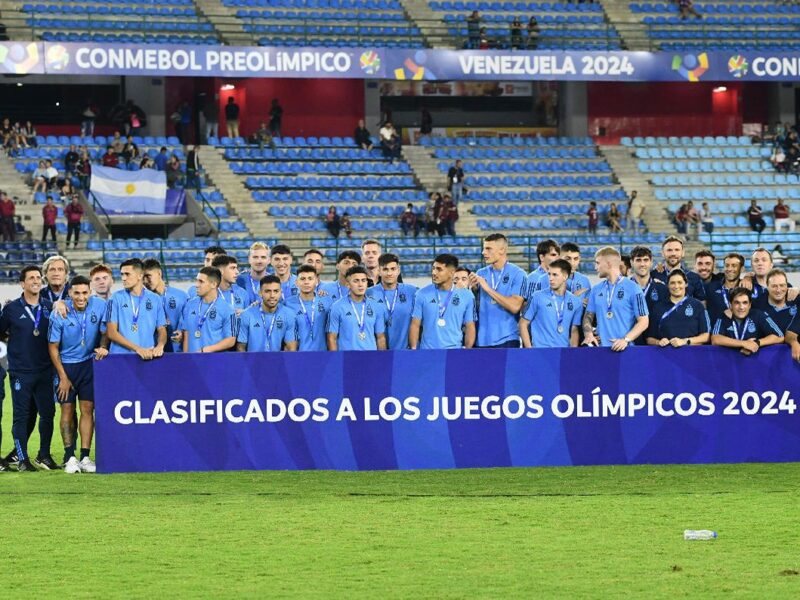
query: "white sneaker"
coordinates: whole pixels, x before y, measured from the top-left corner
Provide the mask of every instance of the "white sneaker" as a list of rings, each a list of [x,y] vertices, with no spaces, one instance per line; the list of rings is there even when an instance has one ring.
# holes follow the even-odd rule
[[[76,457],[72,456],[66,463],[64,467],[64,472],[70,474],[81,473],[81,467]]]
[[[79,465],[81,472],[88,473],[96,473],[96,464],[92,460],[86,457],[80,461]]]

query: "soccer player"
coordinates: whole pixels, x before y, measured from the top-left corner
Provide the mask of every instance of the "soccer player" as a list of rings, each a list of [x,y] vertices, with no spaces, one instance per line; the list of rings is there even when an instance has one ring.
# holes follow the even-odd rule
[[[646,331],[649,323],[647,306],[642,290],[636,282],[622,276],[620,270],[621,255],[617,250],[609,246],[599,249],[595,256],[595,265],[598,276],[605,280],[595,285],[589,293],[589,300],[582,322],[585,345],[610,347],[614,351],[623,351]],[[592,324],[596,316],[598,337],[594,334]]]
[[[293,260],[290,248],[283,244],[277,244],[271,248],[271,264],[275,274],[279,279],[281,283],[282,297],[283,302],[299,293],[295,283],[296,279],[295,275],[291,273],[291,268]]]
[[[420,289],[415,297],[409,334],[409,349],[430,349],[473,348],[476,339],[475,316],[475,297],[470,290],[455,287],[453,280],[458,264],[458,258],[451,254],[441,254],[434,259],[432,267],[432,284]]]
[[[669,290],[669,298],[655,305],[649,313],[650,324],[646,336],[647,344],[662,347],[670,346],[676,348],[692,345],[700,345],[709,343],[711,325],[705,307],[702,302],[687,296],[688,278],[682,270],[674,270],[669,275],[667,286]]]
[[[648,247],[639,245],[633,248],[631,252],[632,269],[634,274],[632,278],[640,287],[647,303],[648,309],[651,310],[654,305],[659,303],[668,299],[669,295],[667,287],[661,280],[657,279],[652,276],[652,267],[653,263],[652,252]]]
[[[566,259],[557,259],[549,264],[549,290],[541,290],[533,294],[519,322],[519,330],[523,348],[542,347],[555,348],[578,347],[579,335],[583,311],[583,304],[580,298],[567,290],[567,283],[570,277],[572,267]]]
[[[349,290],[347,295],[334,303],[331,309],[327,326],[327,342],[329,351],[346,350],[387,350],[384,308],[382,306],[365,295],[368,283],[368,274],[365,268],[360,266],[353,266],[348,270],[346,277]]]
[[[267,267],[270,261],[269,248],[262,242],[254,242],[251,246],[249,251],[248,260],[250,268],[249,272],[240,274],[237,279],[236,284],[247,291],[248,297],[248,304],[257,303],[261,302],[260,291],[260,281],[266,274]]]
[[[123,289],[114,293],[108,304],[106,317],[108,338],[111,342],[109,354],[118,354],[135,353],[144,360],[149,360],[163,356],[165,346],[168,340],[165,313],[161,297],[149,290],[145,289],[143,284],[144,272],[143,262],[136,257],[123,262],[120,269]]]
[[[380,268],[378,284],[367,289],[366,296],[374,300],[383,307],[386,320],[387,349],[395,350],[408,349],[408,333],[410,325],[414,297],[418,288],[412,285],[398,282],[401,272],[400,259],[394,253],[381,254],[378,260]]]
[[[536,250],[539,263],[538,268],[533,271],[528,275],[526,283],[526,292],[525,296],[528,298],[536,291],[543,289],[547,289],[549,285],[549,273],[548,269],[551,262],[559,258],[560,249],[557,243],[551,239],[547,239],[538,243]]]
[[[183,309],[188,299],[187,293],[180,289],[167,285],[163,278],[163,273],[161,265],[157,259],[148,259],[143,261],[144,277],[144,284],[146,288],[161,297],[165,315],[165,324],[169,341],[164,348],[165,352],[182,352],[182,330],[180,322]]]
[[[89,278],[91,282],[91,287],[94,294],[98,297],[106,301],[110,300],[113,283],[113,272],[110,267],[104,264],[98,264],[91,269],[89,273]]]
[[[299,351],[327,351],[326,331],[327,321],[333,301],[329,296],[316,293],[319,282],[317,271],[313,265],[305,264],[298,267],[296,284],[300,293],[286,302],[286,306],[294,311],[296,329],[297,347]]]
[[[262,302],[247,309],[242,313],[236,346],[237,351],[244,352],[262,352],[297,351],[298,347],[296,326],[295,311],[282,302],[282,284],[280,278],[275,275],[267,275],[260,281]]]
[[[785,333],[798,312],[797,301],[793,302],[787,302],[788,290],[788,279],[786,273],[780,269],[774,268],[767,274],[766,279],[768,294],[768,298],[764,312],[777,324],[781,331]]]
[[[216,257],[212,263],[212,267],[219,269],[221,274],[221,279],[218,292],[224,302],[230,305],[237,317],[250,305],[249,299],[247,291],[236,284],[239,275],[238,262],[234,256],[224,255]]]
[[[742,255],[735,253],[730,253],[724,259],[724,266],[723,279],[720,281],[712,281],[707,287],[707,308],[711,323],[715,324],[725,311],[729,311],[731,306],[730,301],[730,292],[740,286],[741,276],[745,261]]]
[[[0,316],[0,335],[7,340],[8,348],[9,377],[13,404],[13,416],[12,433],[15,449],[5,459],[6,463],[17,466],[19,472],[31,472],[36,470],[29,460],[27,445],[35,424],[37,413],[39,417],[40,448],[35,462],[41,469],[50,470],[59,468],[50,455],[55,413],[52,391],[53,371],[48,351],[47,336],[51,305],[49,300],[40,293],[42,286],[42,270],[37,266],[27,266],[21,270],[19,279],[22,290],[21,297],[5,305]]]
[[[313,266],[317,274],[318,278],[321,278],[325,267],[324,262],[324,257],[321,251],[313,248],[306,251],[303,255],[303,264]]]
[[[571,292],[577,296],[581,296],[589,292],[591,288],[591,282],[587,276],[579,272],[580,262],[581,264],[580,248],[576,243],[570,242],[565,242],[560,249],[560,257],[568,262],[571,267],[571,274],[567,281],[566,286],[567,291]]]
[[[478,290],[478,317],[477,346],[483,348],[518,348],[520,343],[519,337],[518,316],[524,302],[526,275],[522,269],[508,261],[508,240],[503,234],[495,233],[484,238],[483,247],[483,258],[487,265],[470,275],[470,286]]]
[[[695,254],[695,266],[694,271],[697,273],[705,287],[706,297],[708,300],[708,291],[711,284],[724,280],[724,273],[715,273],[716,265],[716,257],[712,252],[706,249],[702,249]]]
[[[346,275],[353,267],[360,265],[361,257],[359,253],[355,251],[349,250],[340,253],[337,258],[336,269],[338,276],[336,281],[332,282],[324,282],[320,284],[319,291],[324,292],[335,301],[342,298],[346,298],[348,294],[348,279]]]
[[[724,315],[716,322],[712,330],[711,344],[736,349],[746,356],[757,353],[761,347],[784,342],[783,334],[777,324],[763,312],[752,307],[752,292],[745,288],[739,287],[731,292],[731,306],[732,318]]]
[[[68,284],[69,266],[67,259],[61,256],[55,255],[45,260],[42,269],[46,286],[41,293],[52,304],[59,300],[66,299],[69,286]]]
[[[204,254],[204,267],[212,266],[213,261],[216,257],[227,254],[226,250],[220,246],[210,246],[205,249]]]
[[[466,267],[461,266],[455,271],[454,278],[454,283],[457,289],[470,289],[469,278],[470,273],[471,275],[471,270]]]
[[[101,332],[101,326],[106,310],[106,300],[91,295],[89,278],[77,276],[71,280],[70,285],[67,316],[51,315],[48,337],[50,358],[56,372],[55,387],[56,397],[61,407],[60,426],[64,449],[64,471],[71,474],[82,472],[94,473],[97,467],[89,457],[94,429],[93,360],[100,360],[108,355],[107,342]],[[75,456],[76,442],[75,417],[76,401],[80,402],[80,417],[79,428],[81,445],[80,460]]]
[[[361,252],[364,265],[368,273],[369,283],[369,287],[379,284],[381,273],[379,259],[382,253],[382,247],[380,241],[373,239],[366,239],[361,246]]]
[[[236,316],[234,308],[221,299],[218,291],[221,280],[220,270],[210,266],[201,268],[196,277],[197,295],[189,300],[184,307],[181,318],[181,325],[183,333],[183,352],[209,353],[226,351],[234,347],[236,340]]]
[[[683,260],[685,252],[684,243],[678,236],[668,236],[662,243],[662,255],[664,259],[664,263],[652,271],[652,277],[666,284],[668,275],[672,270],[681,269],[686,273],[688,281],[687,295],[702,301],[706,301],[705,287],[698,274],[688,270],[683,265]]]

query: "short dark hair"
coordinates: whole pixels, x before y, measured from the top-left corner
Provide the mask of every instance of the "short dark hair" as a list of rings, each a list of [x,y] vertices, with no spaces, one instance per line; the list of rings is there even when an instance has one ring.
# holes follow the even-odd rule
[[[724,257],[723,261],[725,261],[729,259],[735,259],[739,261],[740,268],[743,268],[746,262],[744,256],[738,253],[729,253]]]
[[[701,249],[701,250],[695,253],[695,260],[702,257],[709,257],[714,261],[716,261],[716,258],[714,254],[710,250],[706,249]]]
[[[484,240],[485,242],[504,241],[507,243],[507,238],[504,234],[500,233],[492,233],[485,237]]]
[[[572,273],[572,269],[571,265],[567,260],[563,259],[557,259],[550,263],[549,267],[560,269],[568,278]]]
[[[620,257],[621,261],[626,267],[626,268],[630,270],[632,268],[631,257],[629,254],[622,254]]]
[[[225,255],[227,254],[226,250],[220,246],[210,246],[205,249],[204,254]]]
[[[70,280],[70,287],[74,287],[78,285],[83,285],[90,286],[90,280],[86,277],[81,275],[77,275]]]
[[[566,242],[561,245],[560,252],[573,252],[580,253],[580,248],[577,243],[571,242]]]
[[[20,273],[19,278],[19,282],[24,282],[28,273],[33,271],[37,272],[42,276],[42,271],[40,267],[36,265],[28,265],[23,268]]]
[[[238,261],[235,256],[229,255],[217,255],[212,261],[212,267],[220,268],[227,266],[231,264],[238,264]]]
[[[743,295],[747,296],[749,301],[752,302],[752,291],[749,289],[740,286],[735,288],[734,288],[730,294],[730,299],[732,303],[736,297]]]
[[[667,277],[667,281],[671,280],[675,276],[682,278],[684,282],[688,284],[688,277],[682,269],[678,268],[670,272]]]
[[[548,254],[554,248],[558,253],[559,249],[559,246],[557,242],[551,239],[547,239],[538,243],[536,249],[537,257]]]
[[[260,279],[259,284],[259,289],[265,285],[275,283],[277,283],[280,287],[281,283],[280,278],[276,275],[266,275]]]
[[[319,250],[314,248],[312,248],[308,250],[303,254],[303,258],[311,254],[316,254],[324,258],[324,254]]]
[[[346,259],[350,259],[354,260],[359,263],[361,262],[361,255],[357,251],[351,250],[347,250],[342,252],[338,255],[336,262],[338,263]]]
[[[306,264],[299,266],[296,271],[296,273],[298,276],[303,273],[312,273],[315,275],[317,275],[316,269],[311,265]]]
[[[139,258],[131,258],[126,260],[121,263],[120,268],[126,267],[128,266],[132,267],[137,270],[142,271],[144,270],[144,266],[143,261]]]
[[[358,274],[364,274],[369,279],[369,274],[365,267],[358,265],[357,266],[351,267],[346,273],[345,277],[349,279],[352,276]]]
[[[292,254],[291,250],[288,245],[282,244],[275,244],[270,250],[272,256],[277,255],[290,255]]]
[[[666,238],[663,241],[661,245],[662,249],[668,244],[673,242],[677,242],[681,244],[681,246],[684,246],[684,242],[680,237],[673,235],[671,235]]]
[[[472,273],[472,271],[468,268],[464,266],[458,266],[460,267],[456,268],[456,272],[463,271],[467,273],[468,275]]]
[[[379,266],[385,266],[395,261],[400,266],[400,259],[398,255],[391,253],[386,253],[379,256],[378,262]]]
[[[630,254],[631,260],[641,257],[646,257],[652,259],[653,255],[652,251],[649,247],[641,245],[637,245],[631,250]]]
[[[159,261],[153,258],[150,258],[143,261],[143,271],[157,270],[162,271],[162,267]]]
[[[433,262],[441,264],[448,267],[458,268],[459,264],[459,260],[455,255],[447,253],[437,255]]]
[[[199,270],[199,274],[203,274],[210,280],[217,283],[218,286],[221,281],[221,273],[219,269],[210,265],[209,267],[204,267]]]

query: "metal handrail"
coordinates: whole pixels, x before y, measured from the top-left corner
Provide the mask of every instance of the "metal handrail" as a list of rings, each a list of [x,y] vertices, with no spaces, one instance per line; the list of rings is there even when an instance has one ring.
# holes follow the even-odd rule
[[[91,190],[87,190],[88,193],[92,200],[92,207],[97,213],[97,208],[99,207],[106,220],[106,224],[110,231],[111,226],[111,222],[109,214],[103,206],[99,201],[96,196]]]

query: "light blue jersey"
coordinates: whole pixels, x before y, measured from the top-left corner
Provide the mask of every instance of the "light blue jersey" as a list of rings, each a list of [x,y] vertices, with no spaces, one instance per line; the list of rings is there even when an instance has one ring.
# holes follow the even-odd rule
[[[236,335],[236,318],[234,310],[218,295],[216,299],[209,303],[203,301],[200,297],[196,296],[188,301],[184,307],[181,320],[181,326],[188,343],[188,352],[200,352],[202,348],[219,343],[225,339]]]
[[[566,292],[563,296],[557,296],[550,290],[543,290],[534,293],[527,305],[523,318],[531,322],[529,328],[531,336],[532,346],[536,348],[565,348],[570,346],[570,335],[573,326],[580,327],[583,314],[583,304],[581,299],[570,292]]]
[[[245,273],[240,273],[236,280],[236,285],[245,290],[247,297],[247,304],[248,306],[254,303],[261,303],[260,292],[260,279],[254,278],[250,272]]]
[[[594,286],[590,292],[588,305],[586,311],[595,313],[597,322],[597,332],[601,346],[610,347],[615,339],[623,339],[633,327],[639,317],[648,316],[649,312],[642,289],[636,282],[620,275],[616,282],[602,281]]]
[[[296,335],[299,351],[327,351],[326,335],[327,323],[333,301],[329,296],[320,296],[315,294],[313,300],[303,300],[299,295],[286,302],[286,307],[294,311],[296,328]]]
[[[540,265],[527,276],[525,287],[526,299],[528,299],[537,291],[545,290],[549,289],[549,275],[547,269]]]
[[[432,284],[418,290],[415,298],[412,318],[421,320],[422,332],[419,344],[419,349],[436,349],[459,348],[463,347],[463,337],[462,328],[468,323],[475,322],[475,301],[472,292],[467,289],[452,289],[448,291],[439,290],[436,285]],[[440,325],[441,319],[445,322]]]
[[[93,358],[95,348],[99,347],[102,331],[102,325],[107,309],[107,304],[105,300],[94,296],[89,298],[86,308],[82,311],[76,311],[71,300],[66,300],[67,312],[67,317],[62,317],[55,312],[51,314],[49,327],[48,342],[53,343],[59,343],[59,351],[62,363],[67,364],[79,363]]]
[[[290,299],[299,295],[299,290],[296,284],[297,276],[291,273],[289,280],[281,283],[281,290],[282,294],[281,298],[281,302],[286,303]]]
[[[144,288],[140,296],[135,296],[127,290],[121,290],[114,293],[108,303],[106,315],[106,323],[115,323],[120,334],[127,340],[143,348],[154,348],[157,328],[166,326],[166,319],[162,297]],[[135,352],[112,342],[108,351],[112,354],[131,354]]]
[[[356,302],[348,295],[333,304],[330,313],[326,332],[337,334],[338,350],[377,350],[376,335],[386,333],[385,325],[386,319],[382,305],[378,304],[374,299],[366,298],[361,302]]]
[[[342,285],[338,280],[333,282],[324,282],[319,285],[318,290],[326,293],[328,297],[335,301],[348,296],[349,292],[348,286]]]
[[[492,299],[487,292],[480,288],[478,320],[477,345],[481,347],[497,346],[507,342],[519,340],[518,314],[513,314],[503,308]],[[526,279],[525,271],[515,265],[506,263],[501,270],[496,270],[490,266],[486,266],[478,270],[477,275],[483,277],[491,287],[499,293],[507,297],[514,295],[525,297]]]
[[[396,289],[387,291],[381,283],[366,290],[366,295],[374,300],[384,308],[386,319],[387,345],[389,349],[394,350],[408,349],[408,334],[411,320],[414,298],[418,288],[410,284],[398,283]]]
[[[297,341],[295,312],[284,304],[279,304],[274,312],[268,312],[260,305],[251,306],[242,313],[240,321],[237,342],[245,344],[247,352],[277,352],[281,350],[285,342],[292,342]]]
[[[588,277],[582,273],[578,272],[574,272],[567,280],[567,291],[577,295],[582,290],[590,290],[592,286]],[[582,293],[581,298],[586,297]]]
[[[181,317],[183,309],[188,299],[188,294],[182,290],[171,286],[167,286],[164,293],[161,297],[165,312],[168,340],[164,350],[169,351],[178,352],[182,351],[182,342],[174,342],[169,339],[177,331],[181,331]]]
[[[220,300],[226,303],[236,312],[240,312],[246,309],[251,303],[247,291],[234,283],[228,290],[217,289],[220,296]]]

